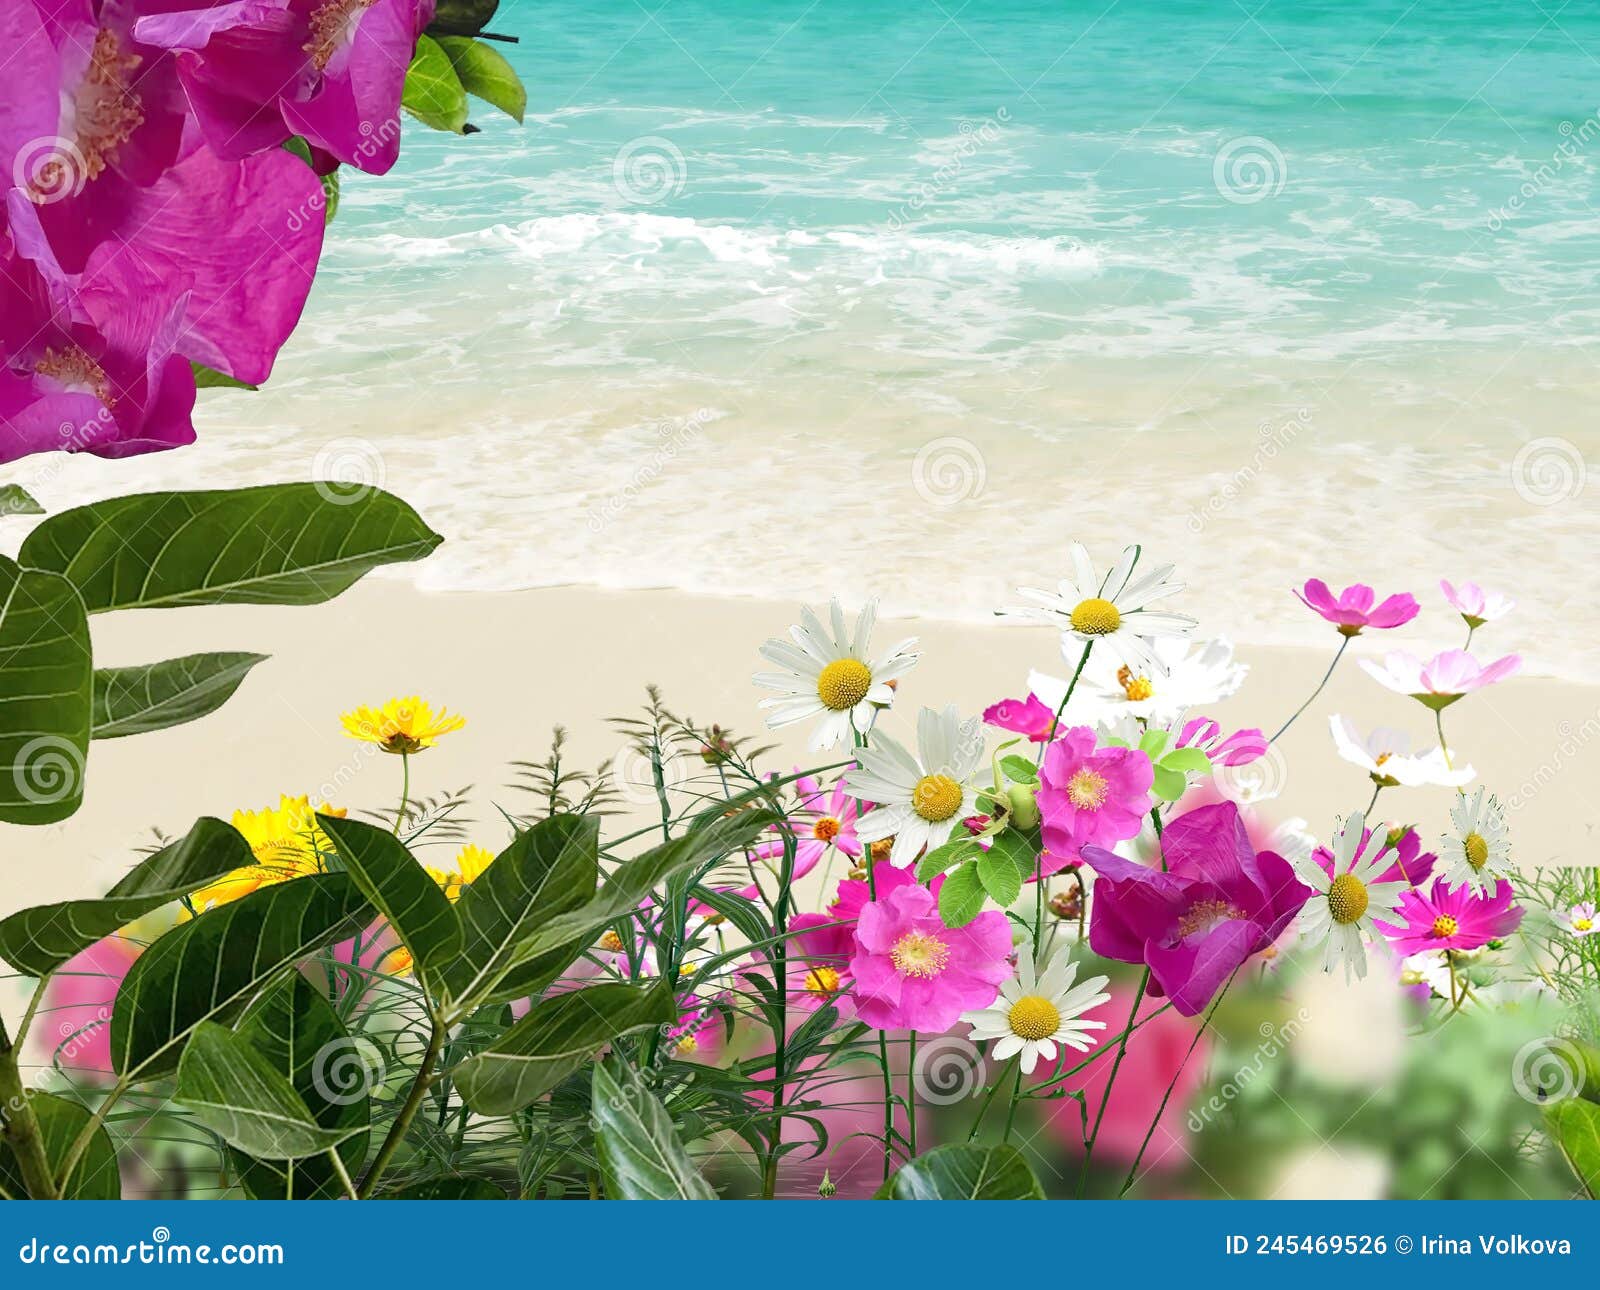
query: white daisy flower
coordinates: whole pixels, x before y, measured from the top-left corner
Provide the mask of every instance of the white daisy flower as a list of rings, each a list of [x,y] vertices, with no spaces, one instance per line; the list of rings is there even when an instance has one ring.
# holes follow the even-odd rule
[[[1018,974],[1000,986],[1000,995],[989,1008],[963,1013],[961,1020],[971,1025],[971,1040],[997,1040],[991,1054],[1001,1061],[1020,1053],[1021,1072],[1031,1076],[1041,1055],[1047,1062],[1056,1060],[1058,1044],[1081,1052],[1090,1049],[1097,1040],[1089,1032],[1107,1028],[1104,1022],[1082,1020],[1082,1015],[1110,999],[1107,976],[1097,976],[1075,985],[1078,964],[1061,948],[1036,970],[1032,955],[1026,949],[1019,958]]]
[[[1365,827],[1364,814],[1357,812],[1348,817],[1332,840],[1333,874],[1331,878],[1312,855],[1294,863],[1299,877],[1316,893],[1302,909],[1295,927],[1308,949],[1323,944],[1323,971],[1331,971],[1342,962],[1347,979],[1366,977],[1367,965],[1363,936],[1374,934],[1373,920],[1396,921],[1400,895],[1409,887],[1405,881],[1376,881],[1391,865],[1379,837],[1373,836],[1368,854],[1358,859]]]
[[[1556,914],[1556,921],[1575,937],[1583,939],[1600,931],[1600,916],[1594,902],[1581,902],[1572,906],[1569,910]]]
[[[841,604],[836,598],[830,605],[831,630],[824,628],[810,608],[802,608],[800,624],[790,628],[791,641],[770,638],[759,650],[762,656],[785,670],[755,674],[756,685],[781,692],[778,697],[761,700],[769,728],[776,729],[821,716],[809,744],[811,751],[824,751],[849,740],[852,730],[863,735],[870,731],[877,712],[893,702],[893,682],[910,671],[920,656],[912,650],[917,638],[906,638],[872,662],[868,649],[876,612],[876,601],[870,601],[860,613],[853,633],[848,632]]]
[[[1142,719],[1153,725],[1170,725],[1191,708],[1210,706],[1238,692],[1248,672],[1248,665],[1234,662],[1232,643],[1224,637],[1197,643],[1177,635],[1152,639],[1149,647],[1159,667],[1142,671],[1112,655],[1092,656],[1074,693],[1071,713],[1078,719],[1104,725],[1124,716]],[[1067,681],[1034,671],[1029,678],[1030,691],[1053,710],[1066,695]]]
[[[1487,796],[1482,785],[1470,800],[1460,793],[1450,813],[1457,834],[1442,836],[1439,844],[1440,874],[1452,888],[1465,884],[1479,895],[1495,889],[1501,877],[1511,877],[1511,853],[1508,828],[1503,809],[1495,796]]]
[[[1134,572],[1142,550],[1138,545],[1128,546],[1105,577],[1097,579],[1088,553],[1082,544],[1073,543],[1069,550],[1074,577],[1060,581],[1056,592],[1021,587],[1018,592],[1033,604],[1000,611],[1004,615],[1047,623],[1061,630],[1063,657],[1075,665],[1082,651],[1073,644],[1104,643],[1138,676],[1166,675],[1165,666],[1151,645],[1158,638],[1187,635],[1196,625],[1196,620],[1184,615],[1149,610],[1148,605],[1182,590],[1182,584],[1169,581],[1174,565],[1162,565],[1136,578]]]
[[[1445,752],[1436,745],[1430,746],[1427,752],[1416,756],[1410,754],[1410,739],[1403,731],[1386,728],[1374,728],[1364,739],[1350,718],[1335,714],[1330,717],[1330,728],[1339,756],[1365,770],[1374,782],[1384,787],[1434,785],[1460,788],[1475,778],[1475,771],[1470,765],[1453,768]]]
[[[912,864],[921,852],[944,844],[960,821],[975,813],[978,796],[969,781],[983,760],[984,746],[981,717],[962,722],[953,704],[938,712],[924,707],[918,716],[916,757],[883,733],[857,752],[858,765],[844,774],[845,789],[857,799],[877,805],[857,819],[857,837],[867,844],[893,836],[890,862],[901,869]]]

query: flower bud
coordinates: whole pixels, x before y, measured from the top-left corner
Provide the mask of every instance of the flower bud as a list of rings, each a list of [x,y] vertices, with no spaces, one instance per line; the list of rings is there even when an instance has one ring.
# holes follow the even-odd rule
[[[1030,829],[1039,824],[1040,814],[1034,790],[1024,784],[1012,784],[1007,789],[1007,796],[1011,808],[1012,818],[1019,828]]]

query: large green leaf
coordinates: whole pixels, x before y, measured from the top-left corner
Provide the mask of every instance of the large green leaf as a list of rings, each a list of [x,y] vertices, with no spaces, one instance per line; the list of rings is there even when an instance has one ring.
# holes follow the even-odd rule
[[[454,909],[443,891],[401,842],[388,831],[360,821],[319,814],[318,822],[331,838],[341,860],[372,904],[382,913],[413,957],[417,976],[436,998],[445,995],[447,971],[462,953],[462,929]]]
[[[879,1189],[876,1199],[923,1200],[1043,1200],[1044,1191],[1020,1151],[1008,1145],[983,1146],[956,1144],[938,1147],[906,1163]]]
[[[375,566],[420,559],[442,542],[403,501],[374,488],[350,494],[332,486],[310,482],[228,490],[139,494],[109,499],[53,515],[40,523],[24,541],[20,558],[24,565],[64,575],[78,588],[90,613],[122,609],[178,607],[220,603],[315,604],[338,595]]]
[[[414,56],[406,74],[401,102],[403,107],[429,127],[438,130],[463,133],[468,117],[467,95],[451,60],[439,43],[427,35],[421,35],[418,40]]]
[[[601,1171],[608,1199],[651,1200],[701,1200],[718,1198],[690,1158],[668,1113],[631,1067],[617,1062],[615,1076],[605,1064],[595,1066],[592,1085],[591,1108]]]
[[[38,1125],[45,1156],[58,1176],[72,1145],[91,1120],[91,1111],[80,1104],[50,1093],[34,1092],[28,1101]],[[65,1192],[66,1199],[111,1200],[120,1199],[120,1178],[115,1150],[104,1126],[96,1129],[74,1170]],[[4,1138],[0,1136],[0,1188],[15,1197],[21,1198],[27,1194],[16,1160]]]
[[[358,1175],[367,1152],[372,1089],[387,1073],[383,1055],[372,1041],[348,1032],[324,993],[295,971],[251,1005],[234,1030],[284,1076],[322,1129],[355,1131],[337,1149],[349,1175]],[[254,1199],[329,1199],[344,1196],[344,1187],[326,1153],[291,1161],[255,1159],[235,1150],[232,1157],[242,1185]]]
[[[176,1097],[195,1119],[241,1151],[264,1160],[290,1160],[330,1151],[354,1135],[365,1131],[362,1125],[327,1129],[320,1125],[286,1076],[239,1034],[217,1023],[201,1022],[194,1030],[180,1060]]]
[[[201,818],[182,839],[150,855],[126,875],[103,899],[71,901],[25,909],[0,921],[0,955],[20,973],[40,977],[56,969],[84,949],[135,920],[253,862],[250,847],[236,830],[218,819]]]
[[[462,36],[439,35],[436,39],[449,58],[461,85],[468,93],[484,100],[521,123],[524,118],[527,99],[526,90],[510,63],[490,44]]]
[[[371,916],[368,902],[348,874],[314,875],[266,887],[210,911],[160,937],[133,963],[116,996],[111,1023],[111,1054],[117,1073],[128,1078],[150,1078],[173,1069],[193,1029],[204,1021],[226,1021],[239,1014],[275,977],[312,953],[348,934],[360,919]]]
[[[477,879],[464,889],[456,906],[462,937],[459,961],[450,974],[452,998],[465,1006],[521,997],[528,992],[515,988],[507,995],[495,988],[517,961],[520,944],[541,923],[581,905],[594,895],[599,875],[597,818],[558,814],[520,834]]]
[[[45,513],[44,508],[23,488],[19,485],[13,483],[0,485],[0,517],[12,515],[37,515]]]
[[[159,730],[193,721],[216,710],[233,694],[251,668],[268,656],[245,652],[216,652],[183,656],[141,666],[97,669],[94,673],[92,739],[107,739]]]
[[[754,841],[758,834],[779,817],[766,809],[748,809],[731,816],[712,819],[618,867],[595,896],[573,910],[541,923],[521,946],[519,958],[530,959],[589,936],[620,917],[631,916],[652,890],[668,878],[696,867],[707,866]]]
[[[456,1068],[455,1083],[467,1105],[482,1115],[508,1115],[530,1104],[587,1064],[601,1047],[627,1033],[672,1023],[675,1009],[672,993],[663,982],[648,988],[622,983],[607,983],[554,996],[536,1003],[527,1015],[494,1043]]]
[[[1590,1198],[1600,1198],[1600,1106],[1577,1098],[1567,1098],[1546,1107],[1544,1113],[1547,1128]]]
[[[55,573],[23,567],[0,555],[0,820],[20,824],[48,824],[72,815],[81,803],[89,733],[93,668],[85,605],[72,583]]]
[[[494,16],[500,0],[438,0],[433,21],[429,27],[429,32],[468,35],[476,35],[484,29]]]

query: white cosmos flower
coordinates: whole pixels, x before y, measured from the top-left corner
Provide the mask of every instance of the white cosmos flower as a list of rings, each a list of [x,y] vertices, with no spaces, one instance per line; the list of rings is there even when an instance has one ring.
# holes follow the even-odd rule
[[[859,615],[853,633],[846,630],[845,615],[837,598],[830,603],[830,631],[809,608],[802,608],[800,624],[790,628],[791,641],[770,638],[760,649],[760,655],[784,670],[755,674],[755,685],[781,692],[777,697],[761,700],[769,728],[776,729],[821,716],[809,744],[811,751],[825,751],[849,739],[852,730],[864,734],[870,731],[877,712],[893,703],[893,682],[907,673],[921,657],[912,650],[917,638],[907,638],[873,660],[869,653],[870,637],[875,620],[876,601],[869,601]]]
[[[880,733],[856,754],[858,765],[843,775],[847,793],[877,806],[857,818],[857,838],[867,843],[894,836],[890,862],[901,869],[911,864],[923,850],[941,846],[960,822],[976,811],[977,794],[969,782],[985,754],[981,717],[962,722],[954,705],[939,711],[923,707],[918,716],[916,757],[891,738]]]
[[[1307,948],[1323,945],[1323,971],[1331,971],[1342,963],[1347,977],[1365,978],[1367,966],[1363,934],[1374,934],[1373,920],[1395,921],[1400,896],[1408,887],[1404,881],[1375,881],[1390,865],[1380,837],[1372,837],[1368,853],[1359,859],[1365,826],[1364,814],[1358,811],[1347,818],[1329,844],[1333,857],[1332,878],[1312,855],[1294,862],[1299,877],[1316,893],[1303,908],[1294,926]]]
[[[1511,852],[1508,827],[1503,809],[1496,797],[1486,795],[1482,785],[1471,799],[1460,793],[1450,812],[1456,835],[1442,835],[1439,846],[1440,874],[1452,888],[1465,884],[1479,895],[1495,889],[1500,878],[1511,876]]]
[[[1182,584],[1170,581],[1174,566],[1165,564],[1135,578],[1141,547],[1130,545],[1103,578],[1098,578],[1084,545],[1074,542],[1069,549],[1074,577],[1060,581],[1056,592],[1021,587],[1018,592],[1032,604],[1000,611],[1003,615],[1047,623],[1061,630],[1063,657],[1075,665],[1082,651],[1073,644],[1104,643],[1139,676],[1165,675],[1165,665],[1153,650],[1152,642],[1158,638],[1187,635],[1197,624],[1189,616],[1149,610],[1148,605],[1182,590]]]
[[[1003,984],[996,1002],[986,1008],[962,1014],[962,1020],[972,1026],[971,1040],[996,1040],[991,1055],[999,1061],[1020,1053],[1021,1073],[1031,1076],[1041,1055],[1047,1061],[1056,1060],[1058,1044],[1085,1052],[1097,1041],[1089,1032],[1106,1029],[1105,1022],[1081,1020],[1083,1014],[1111,998],[1103,988],[1109,983],[1106,976],[1097,976],[1075,985],[1078,966],[1063,947],[1036,969],[1031,953],[1025,948],[1019,959],[1018,974]]]
[[[1460,788],[1476,777],[1471,765],[1453,768],[1442,749],[1434,745],[1421,755],[1410,755],[1410,739],[1403,731],[1376,727],[1364,739],[1350,718],[1335,714],[1330,717],[1330,730],[1340,757],[1364,769],[1374,781],[1386,787],[1435,785]]]
[[[1073,694],[1069,715],[1078,720],[1105,725],[1123,716],[1139,718],[1156,725],[1170,725],[1189,708],[1210,706],[1238,692],[1248,672],[1248,665],[1234,662],[1232,643],[1225,637],[1196,643],[1180,636],[1167,636],[1148,642],[1158,668],[1142,671],[1112,655],[1092,655]],[[1029,690],[1054,711],[1066,695],[1067,681],[1035,671],[1029,677]]]

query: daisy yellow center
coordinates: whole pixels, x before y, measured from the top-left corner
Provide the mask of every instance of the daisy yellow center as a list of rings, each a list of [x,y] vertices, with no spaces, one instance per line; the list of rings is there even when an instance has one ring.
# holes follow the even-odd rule
[[[913,930],[902,936],[891,948],[890,957],[894,967],[901,975],[919,978],[933,978],[941,973],[949,962],[950,951],[945,942],[935,935]]]
[[[813,826],[813,838],[825,842],[831,842],[839,835],[841,828],[840,820],[833,817],[823,817],[815,822]]]
[[[1070,616],[1072,630],[1090,636],[1102,636],[1114,633],[1121,624],[1121,613],[1111,601],[1096,596],[1082,601],[1074,608]]]
[[[834,711],[843,711],[852,708],[864,698],[871,686],[872,678],[870,669],[858,659],[845,658],[836,660],[826,665],[819,674],[817,682],[818,697],[826,707]]]
[[[1482,835],[1476,832],[1471,832],[1463,840],[1464,853],[1468,864],[1475,870],[1481,870],[1487,862],[1489,855],[1489,849],[1487,841]]]
[[[916,814],[925,820],[934,823],[946,821],[956,814],[961,805],[962,793],[960,785],[951,777],[941,774],[922,776],[913,788],[912,805]]]
[[[1328,893],[1330,912],[1335,924],[1346,925],[1354,923],[1366,912],[1369,902],[1367,886],[1351,873],[1343,873],[1334,879]]]
[[[1013,1034],[1027,1040],[1039,1040],[1048,1038],[1055,1033],[1061,1022],[1059,1010],[1051,1000],[1036,995],[1019,998],[1012,1006],[1008,1015],[1008,1024]]]
[[[1105,777],[1087,768],[1081,768],[1071,776],[1066,787],[1067,795],[1073,806],[1081,810],[1098,810],[1104,803],[1108,793],[1108,783]]]
[[[1430,934],[1437,938],[1446,938],[1455,936],[1459,930],[1459,923],[1454,917],[1447,915],[1441,915],[1435,919],[1430,928]]]
[[[1150,678],[1135,675],[1129,667],[1125,665],[1117,672],[1117,679],[1130,702],[1139,702],[1151,698],[1153,694],[1153,686]]]
[[[811,993],[828,996],[837,992],[840,982],[840,976],[837,970],[831,967],[822,966],[813,968],[806,973],[804,980],[805,988]]]

